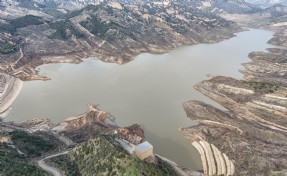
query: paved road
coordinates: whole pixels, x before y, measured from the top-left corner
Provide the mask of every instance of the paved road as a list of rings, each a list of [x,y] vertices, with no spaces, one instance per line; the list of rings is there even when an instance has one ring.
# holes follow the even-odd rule
[[[48,156],[42,159],[37,162],[40,168],[41,168],[46,171],[50,173],[54,176],[62,176],[62,174],[60,173],[59,169],[56,168],[48,165],[46,164],[45,160],[48,159],[62,155],[64,155],[70,152],[68,151],[64,151],[66,152],[63,152],[56,154]]]
[[[66,147],[67,145],[68,147],[73,145],[74,144],[73,141],[68,138],[64,136],[60,135],[57,133],[53,131],[50,132],[57,138],[64,143],[65,143]]]

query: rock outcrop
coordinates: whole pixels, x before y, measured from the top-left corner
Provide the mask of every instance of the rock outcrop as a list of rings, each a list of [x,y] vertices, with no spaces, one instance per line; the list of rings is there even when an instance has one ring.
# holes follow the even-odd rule
[[[105,122],[106,119],[110,117],[110,114],[107,112],[99,110],[96,106],[92,105],[89,105],[89,111],[80,115],[72,117],[67,118],[64,120],[67,124],[65,128],[68,130],[71,129],[78,129],[86,125],[92,124],[93,123],[97,123],[105,127],[109,127],[108,126]]]
[[[138,124],[134,124],[132,125],[127,127],[119,128],[116,129],[118,136],[135,145],[136,145],[140,144],[143,140],[145,136],[144,135],[144,131]]]

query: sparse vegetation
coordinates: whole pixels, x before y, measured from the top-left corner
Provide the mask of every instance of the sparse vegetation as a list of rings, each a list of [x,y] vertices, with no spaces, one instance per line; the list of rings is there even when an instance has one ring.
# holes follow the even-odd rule
[[[64,14],[58,10],[57,9],[49,8],[45,8],[41,10],[43,11],[43,12],[48,14],[56,18],[59,18],[64,16]]]
[[[22,17],[21,17],[8,21],[8,23],[0,23],[0,53],[3,54],[8,54],[13,53],[18,50],[17,42],[11,42],[13,41],[13,37],[9,38],[6,38],[6,36],[1,34],[15,34],[18,28],[26,27],[32,25],[39,25],[44,23],[41,17],[39,17],[31,15],[27,15]]]
[[[273,93],[278,90],[279,86],[277,84],[273,84],[261,82],[249,81],[244,81],[244,83],[250,86],[254,89],[255,92],[264,93]]]
[[[103,21],[98,17],[94,15],[91,15],[91,17],[87,18],[87,20],[81,22],[80,24],[90,32],[96,36],[106,39],[106,40],[110,41],[121,38],[122,39],[126,37],[129,37],[133,39],[134,40],[136,40],[136,38],[133,32],[130,28],[126,28],[115,22],[111,21]],[[116,34],[112,34],[112,33],[107,34],[107,31],[111,29],[114,30]]]
[[[163,8],[157,5],[142,5],[136,4],[138,11],[122,3],[121,9],[111,6],[105,2],[98,5],[88,5],[80,9],[72,4],[71,8],[66,8],[65,4],[70,2],[58,3],[54,3],[50,2],[41,3],[34,7],[32,2],[29,2],[27,8],[47,14],[42,17],[38,17],[30,15],[12,20],[2,20],[1,23],[0,31],[12,34],[12,38],[17,38],[17,41],[23,42],[14,42],[17,46],[21,46],[23,50],[25,59],[18,63],[17,68],[23,68],[19,66],[30,67],[29,62],[34,59],[40,64],[39,58],[45,55],[60,56],[71,55],[75,56],[75,52],[77,52],[77,57],[84,57],[85,53],[90,53],[94,52],[102,56],[100,59],[112,58],[111,62],[124,63],[128,62],[136,55],[142,52],[150,52],[161,53],[180,45],[191,44],[195,42],[210,42],[202,39],[207,36],[207,31],[213,36],[218,36],[216,41],[225,38],[226,35],[230,36],[234,31],[238,31],[234,23],[228,21],[207,11],[203,11],[192,6],[173,1],[166,7]],[[75,22],[77,26],[81,25],[91,33],[95,35],[97,39],[90,37],[76,27],[70,19],[76,17],[77,19]],[[17,50],[16,46],[8,45],[2,53],[15,52]],[[171,15],[165,9],[177,11],[178,15],[184,17],[187,21],[182,19],[175,14]],[[23,72],[16,72],[22,75],[30,75],[25,73],[29,70],[25,68]],[[25,25],[21,24],[23,20],[29,21]],[[2,56],[1,60],[7,59],[11,57]],[[17,20],[21,22],[19,26],[14,22]],[[16,33],[18,27],[25,27]],[[100,40],[104,41],[103,46],[99,45]],[[218,31],[225,31],[226,33],[222,34]],[[30,25],[36,25],[32,27],[26,27]],[[178,32],[182,35],[178,38]],[[154,13],[161,15],[153,16]],[[59,8],[54,8],[60,6]]]
[[[49,26],[52,26],[50,27],[56,30],[57,31],[50,35],[51,38],[61,40],[66,40],[70,38],[73,35],[78,38],[82,38],[85,36],[75,28],[69,20],[64,20],[62,21],[61,21],[53,23]]]
[[[80,24],[85,28],[91,32],[93,34],[100,37],[103,37],[106,32],[114,25],[116,25],[112,22],[106,21],[101,21],[101,20],[97,18],[98,17],[93,15],[85,21],[81,22]]]

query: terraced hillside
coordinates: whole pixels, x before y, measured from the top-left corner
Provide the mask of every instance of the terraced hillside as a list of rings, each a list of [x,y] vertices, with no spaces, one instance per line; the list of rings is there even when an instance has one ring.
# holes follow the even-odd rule
[[[195,88],[202,93],[225,107],[229,111],[224,111],[199,101],[190,101],[183,104],[188,117],[199,122],[198,126],[186,128],[181,128],[180,132],[185,135],[198,150],[201,155],[205,173],[216,175],[226,174],[234,171],[234,175],[286,175],[287,171],[286,147],[287,135],[287,78],[286,80],[287,69],[286,60],[287,62],[286,48],[277,48],[269,49],[269,52],[254,52],[250,54],[251,62],[244,64],[245,68],[242,72],[244,75],[245,80],[236,80],[232,78],[222,77],[218,76],[206,81],[202,81]],[[286,37],[284,32],[284,28],[279,30],[271,41],[277,45],[286,46]]]
[[[262,93],[261,89],[265,89],[267,85],[257,88],[253,87],[254,83],[250,84],[246,82],[224,77],[216,77],[210,80],[201,82],[196,89],[216,101],[230,111],[226,112],[201,102],[195,101],[186,102],[184,105],[185,111],[190,118],[199,122],[198,126],[180,129],[181,133],[191,140],[193,145],[198,149],[201,154],[205,172],[212,175],[217,174],[233,172],[235,171],[235,175],[273,175],[286,173],[286,167],[287,163],[286,156],[286,136],[287,128],[286,124],[287,102],[287,91],[286,87],[274,87],[274,93]],[[217,149],[221,150],[218,153]]]

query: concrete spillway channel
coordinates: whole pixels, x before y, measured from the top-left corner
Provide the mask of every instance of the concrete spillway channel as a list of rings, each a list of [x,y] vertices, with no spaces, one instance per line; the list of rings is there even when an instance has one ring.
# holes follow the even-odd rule
[[[226,172],[226,168],[225,161],[223,157],[221,152],[212,144],[211,144],[214,154],[217,165],[217,175],[224,175],[228,174]]]
[[[198,151],[201,157],[202,164],[203,166],[203,170],[206,175],[208,172],[208,166],[204,150],[201,145],[200,145],[198,141],[194,141],[192,144]]]
[[[221,175],[230,176],[234,174],[235,170],[235,168],[233,162],[231,161],[230,160],[226,154],[221,152],[216,146],[205,141],[194,141],[192,144],[198,151],[201,157],[203,168],[204,174],[210,176]]]
[[[216,167],[214,158],[212,152],[210,145],[205,141],[199,141],[199,142],[203,148],[204,149],[207,160],[208,168],[208,175],[215,175],[216,173]]]

